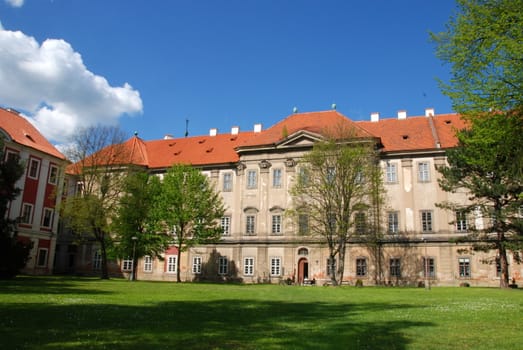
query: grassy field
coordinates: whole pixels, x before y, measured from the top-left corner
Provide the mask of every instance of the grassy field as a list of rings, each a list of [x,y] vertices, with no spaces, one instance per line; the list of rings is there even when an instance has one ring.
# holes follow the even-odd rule
[[[53,277],[20,277],[10,281],[0,281],[0,349],[288,349],[523,349],[523,291],[479,288],[434,288],[430,290],[407,288],[304,287],[272,285],[239,285],[185,284],[116,280],[104,281],[97,279]]]

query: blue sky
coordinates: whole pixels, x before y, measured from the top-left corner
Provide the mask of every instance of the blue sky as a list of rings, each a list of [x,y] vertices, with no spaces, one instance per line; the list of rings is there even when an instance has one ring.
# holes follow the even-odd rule
[[[295,106],[300,112],[328,110],[334,102],[341,113],[355,120],[370,119],[370,112],[379,112],[382,117],[395,117],[398,110],[407,110],[408,115],[422,115],[427,107],[435,108],[436,113],[452,112],[450,100],[441,94],[436,78],[447,79],[449,68],[436,58],[434,45],[429,41],[429,31],[441,31],[455,10],[455,1],[375,0],[364,1],[338,0],[32,0],[0,0],[0,106],[19,109],[56,143],[66,142],[66,136],[79,127],[99,123],[118,123],[130,135],[135,131],[146,140],[162,138],[166,134],[183,136],[188,118],[190,135],[207,134],[210,128],[218,128],[220,133],[227,133],[233,125],[250,131],[255,123],[262,123],[265,129],[293,112]]]

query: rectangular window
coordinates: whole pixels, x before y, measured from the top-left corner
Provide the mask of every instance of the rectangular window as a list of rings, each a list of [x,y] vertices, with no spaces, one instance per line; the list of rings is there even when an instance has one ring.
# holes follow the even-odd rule
[[[326,177],[327,183],[332,183],[335,179],[336,173],[336,169],[333,167],[328,167],[326,170]]]
[[[401,277],[401,262],[400,258],[391,258],[389,263],[390,267],[390,277],[394,277],[399,278]]]
[[[255,216],[253,215],[247,215],[246,218],[246,234],[249,235],[254,235],[255,233]]]
[[[423,271],[423,275],[426,279],[427,277],[434,278],[435,276],[435,259],[430,257],[423,257],[422,259]]]
[[[308,186],[309,184],[309,173],[307,169],[306,168],[300,167],[299,170],[299,175],[298,179],[301,186]]]
[[[96,250],[93,255],[93,257],[92,266],[94,271],[98,271],[101,270],[102,262],[102,256],[100,250]]]
[[[468,228],[468,224],[466,212],[462,211],[456,211],[455,214],[456,218],[455,223],[456,231],[459,232],[467,232]]]
[[[459,277],[462,278],[467,278],[471,277],[470,264],[470,259],[468,258],[460,258],[458,259],[459,267]]]
[[[359,277],[366,277],[367,275],[367,259],[365,258],[357,258],[356,261],[356,276]]]
[[[122,260],[122,271],[132,271],[133,260],[131,259],[126,259]]]
[[[228,260],[226,256],[220,256],[218,260],[218,272],[220,275],[224,275],[228,273]]]
[[[356,212],[355,215],[354,221],[355,229],[356,234],[362,235],[366,233],[367,224],[366,220],[366,216],[365,213],[361,212]]]
[[[428,210],[424,210],[420,212],[421,220],[421,228],[423,233],[433,232],[433,224],[432,211]]]
[[[330,276],[336,273],[336,259],[334,258],[328,258],[326,263],[327,269],[327,275]]]
[[[271,276],[281,276],[281,258],[279,257],[275,257],[271,258]]]
[[[356,184],[363,184],[365,181],[365,177],[362,171],[358,171],[356,174],[355,181]]]
[[[298,233],[301,234],[308,234],[309,232],[309,216],[306,214],[299,214],[298,219]]]
[[[282,169],[278,168],[274,168],[276,169],[273,169],[273,187],[278,188],[280,188],[282,185]]]
[[[144,272],[152,272],[153,263],[152,258],[151,256],[145,256],[144,259],[144,268],[143,266]]]
[[[195,274],[199,274],[201,273],[202,263],[202,258],[199,256],[195,256],[194,258],[193,256],[192,273]]]
[[[30,159],[29,167],[28,172],[28,177],[33,179],[37,179],[38,177],[40,165],[40,161],[36,159]]]
[[[40,248],[38,249],[37,266],[39,267],[43,267],[47,266],[47,261],[48,249],[44,248]]]
[[[51,228],[53,221],[53,216],[54,212],[53,209],[48,208],[44,208],[43,213],[42,223],[42,227],[47,228]]]
[[[282,232],[282,216],[280,215],[272,215],[272,234],[281,234]]]
[[[496,269],[496,277],[501,277],[502,268],[501,266],[501,262],[499,257],[496,257],[495,261]]]
[[[233,187],[232,178],[232,173],[228,172],[223,174],[223,192],[228,192],[232,191]]]
[[[177,271],[177,256],[168,256],[167,259],[167,272],[170,273],[176,273]]]
[[[26,203],[24,203],[23,206],[21,219],[21,223],[27,224],[31,224],[32,222],[32,215],[33,205]]]
[[[58,167],[52,165],[50,166],[48,182],[50,184],[56,185],[57,184],[58,174]]]
[[[388,212],[388,233],[391,234],[395,234],[399,233],[399,215],[397,211],[390,211],[392,212]]]
[[[253,189],[257,188],[257,171],[255,170],[248,170],[247,173],[247,188],[249,189]]]
[[[225,216],[221,218],[221,226],[224,237],[230,235],[230,227],[231,217],[229,216]]]
[[[397,165],[394,163],[387,163],[386,166],[386,183],[396,183],[398,182],[397,175]]]
[[[252,257],[248,257],[244,258],[244,275],[248,276],[252,276],[254,273],[254,258]]]
[[[430,180],[429,163],[427,162],[422,162],[418,163],[418,181],[421,182],[429,182]]]

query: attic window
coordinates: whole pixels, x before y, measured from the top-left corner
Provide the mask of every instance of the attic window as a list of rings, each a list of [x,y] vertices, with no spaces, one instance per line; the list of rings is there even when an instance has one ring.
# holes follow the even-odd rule
[[[203,144],[206,140],[204,139],[202,139],[198,141],[199,144]]]
[[[213,151],[213,147],[212,147],[208,149],[207,148],[206,152],[209,153]]]
[[[175,152],[174,151],[174,155],[178,155],[183,151],[180,150]]]
[[[402,135],[402,139],[405,140],[407,140],[409,137],[409,135]]]
[[[31,135],[27,133],[24,133],[24,136],[30,140],[30,141],[35,142]]]
[[[177,144],[175,143],[177,142],[172,142],[171,144],[170,142],[168,146],[171,147]]]
[[[452,123],[451,120],[445,120],[445,124],[450,125]]]
[[[237,136],[234,136],[229,139],[232,141],[233,141],[237,139]]]

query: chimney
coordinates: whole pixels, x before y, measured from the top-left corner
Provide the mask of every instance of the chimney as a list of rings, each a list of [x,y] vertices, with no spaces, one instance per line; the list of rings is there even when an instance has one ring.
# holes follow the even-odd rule
[[[217,128],[211,128],[209,132],[209,136],[216,136],[217,134]]]
[[[258,124],[254,124],[254,132],[256,133],[260,133],[262,129],[262,124],[260,123],[256,123]]]
[[[426,108],[425,111],[425,115],[426,117],[430,117],[435,115],[435,111],[434,108]]]
[[[379,120],[380,115],[379,112],[372,112],[371,115],[371,122],[378,122]]]
[[[169,140],[175,138],[170,134],[166,134],[163,139],[165,140]]]
[[[399,120],[403,120],[407,118],[407,111],[405,110],[400,110],[399,112],[398,110],[397,116]]]
[[[237,135],[239,132],[239,127],[237,126],[233,126],[231,129],[231,134],[233,135]]]

